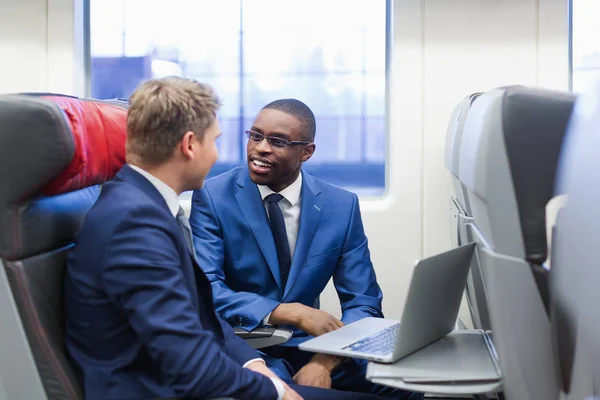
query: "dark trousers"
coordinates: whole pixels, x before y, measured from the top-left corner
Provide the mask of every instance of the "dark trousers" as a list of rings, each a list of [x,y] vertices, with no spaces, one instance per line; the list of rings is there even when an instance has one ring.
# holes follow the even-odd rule
[[[351,399],[372,399],[377,397],[366,396],[369,395],[374,395],[380,398],[403,400],[422,400],[425,394],[404,391],[399,389],[393,388],[372,383],[365,378],[368,361],[355,359],[351,359],[338,366],[331,374],[332,384],[332,388],[340,391],[355,392],[360,397],[341,397]],[[293,377],[303,366],[307,364],[314,355],[314,353],[302,351],[295,347],[275,346],[259,350],[259,352],[270,368],[283,380],[288,384],[293,383]],[[348,396],[352,396],[355,394],[347,393]]]
[[[290,384],[290,387],[296,391],[305,400],[381,400],[382,398],[376,395],[337,390],[333,389],[325,389],[307,386],[303,386],[294,384]]]

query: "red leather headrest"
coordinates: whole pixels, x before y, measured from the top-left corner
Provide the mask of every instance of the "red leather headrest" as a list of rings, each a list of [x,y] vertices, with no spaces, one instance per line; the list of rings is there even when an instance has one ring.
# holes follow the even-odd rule
[[[54,195],[72,191],[102,183],[113,178],[125,163],[126,125],[127,108],[106,102],[57,96],[44,96],[43,98],[57,104],[65,113],[72,133],[75,146],[75,152],[72,160],[68,167],[50,184],[43,191],[43,195]]]

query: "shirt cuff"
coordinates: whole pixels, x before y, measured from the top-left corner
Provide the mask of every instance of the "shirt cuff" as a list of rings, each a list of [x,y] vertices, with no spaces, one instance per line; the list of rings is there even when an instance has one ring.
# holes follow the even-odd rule
[[[263,320],[263,325],[269,325],[269,320],[271,315],[271,311]]]
[[[261,358],[254,358],[256,359],[252,359],[243,364],[243,366],[241,367],[245,368],[249,365],[255,362],[261,362],[266,365],[265,361]]]
[[[278,396],[277,400],[283,400],[284,395],[285,393],[285,389],[282,382],[277,378],[272,377],[269,379],[271,379],[273,383],[278,394]]]

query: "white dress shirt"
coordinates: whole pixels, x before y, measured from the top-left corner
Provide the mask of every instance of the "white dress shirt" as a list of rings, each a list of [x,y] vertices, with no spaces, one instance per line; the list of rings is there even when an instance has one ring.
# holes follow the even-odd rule
[[[150,182],[157,190],[161,194],[174,218],[176,217],[180,207],[178,195],[171,187],[153,175],[139,167],[131,164],[128,164],[131,168],[140,174]],[[284,385],[277,379],[271,378],[278,394],[278,400],[282,400],[284,395]],[[244,369],[249,365],[255,362],[260,362],[265,363],[261,357],[247,361],[243,366]]]
[[[284,197],[278,204],[282,212],[286,227],[286,231],[290,252],[290,256],[292,260],[294,253],[298,234],[301,205],[302,173],[300,173],[297,179],[290,185],[278,193]],[[266,185],[257,185],[268,217],[268,205],[265,199],[268,195],[276,193]],[[263,320],[263,325],[268,325],[271,314],[270,312]]]
[[[170,211],[175,218],[180,207],[179,203],[179,199],[177,194],[172,188],[162,181],[153,175],[139,167],[134,165],[129,164],[129,166],[148,180],[158,191],[161,195],[165,201]]]

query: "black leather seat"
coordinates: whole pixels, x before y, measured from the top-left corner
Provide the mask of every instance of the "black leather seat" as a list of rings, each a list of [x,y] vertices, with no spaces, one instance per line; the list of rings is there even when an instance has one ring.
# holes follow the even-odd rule
[[[125,134],[126,104],[97,102],[61,96],[10,96],[0,96],[0,288],[2,307],[0,314],[0,350],[0,389],[4,389],[9,399],[83,399],[82,391],[76,372],[71,365],[64,345],[63,280],[66,254],[83,222],[85,216],[100,192],[99,184],[111,178],[124,162],[124,151],[117,152],[109,148],[111,142],[119,143],[124,150]],[[95,149],[102,141],[105,148]]]
[[[100,185],[114,176],[125,162],[125,147],[127,103],[116,100],[101,101],[54,94],[0,95],[0,398],[4,390],[9,400],[82,399],[83,395],[77,371],[71,366],[65,347],[63,295],[63,282],[66,256],[88,212],[100,193]],[[256,349],[285,342],[291,335],[291,331],[274,327],[258,329],[252,332],[235,332]]]

